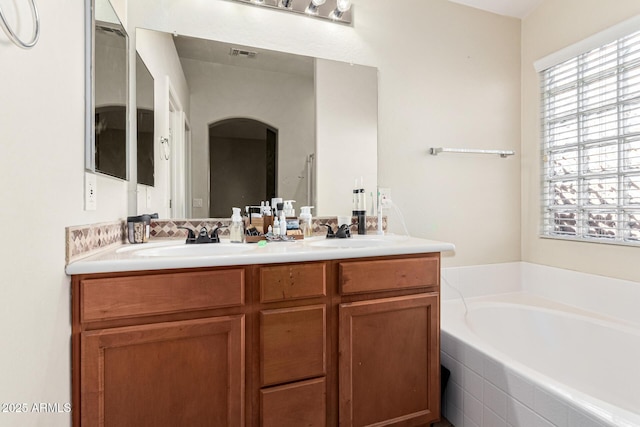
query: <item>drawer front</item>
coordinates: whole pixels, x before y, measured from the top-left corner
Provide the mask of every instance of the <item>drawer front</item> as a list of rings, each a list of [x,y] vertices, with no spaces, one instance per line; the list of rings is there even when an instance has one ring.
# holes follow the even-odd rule
[[[260,300],[262,303],[301,299],[305,298],[326,296],[326,267],[324,263],[311,263],[307,264],[296,264],[260,268]]]
[[[82,280],[81,285],[81,322],[104,320],[205,309],[239,306],[244,305],[245,281],[244,269],[231,269],[227,270],[204,272],[178,273]]]
[[[261,414],[261,427],[326,427],[326,383],[325,378],[314,379],[260,390]]]
[[[297,308],[271,310],[260,311],[260,349],[261,385],[265,386],[285,383],[325,375],[326,371],[326,305],[314,305]]]
[[[341,294],[353,294],[370,292],[398,290],[422,287],[433,287],[439,285],[439,255],[425,257],[402,259],[349,262],[339,263],[339,281]]]

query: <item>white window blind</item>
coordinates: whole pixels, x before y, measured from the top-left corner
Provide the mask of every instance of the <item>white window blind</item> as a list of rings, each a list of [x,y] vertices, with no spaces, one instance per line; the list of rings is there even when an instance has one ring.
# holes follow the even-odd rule
[[[543,236],[612,243],[640,245],[640,31],[578,55],[541,72],[543,151]]]

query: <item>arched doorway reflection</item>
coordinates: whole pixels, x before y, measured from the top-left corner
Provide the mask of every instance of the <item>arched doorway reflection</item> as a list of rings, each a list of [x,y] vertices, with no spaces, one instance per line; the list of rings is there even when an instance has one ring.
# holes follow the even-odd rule
[[[210,193],[209,216],[213,218],[227,217],[231,215],[231,208],[258,204],[263,200],[269,200],[276,196],[277,162],[277,129],[257,120],[246,118],[232,118],[209,124],[209,139]]]

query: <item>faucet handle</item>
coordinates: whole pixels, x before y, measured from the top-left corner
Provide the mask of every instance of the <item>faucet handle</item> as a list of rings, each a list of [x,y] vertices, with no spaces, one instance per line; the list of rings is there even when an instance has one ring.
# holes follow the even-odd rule
[[[187,234],[186,242],[184,243],[188,244],[195,243],[196,241],[196,239],[195,232],[191,229],[187,227],[181,226],[179,226],[176,228],[188,230],[187,231],[188,235]]]
[[[332,238],[336,237],[332,228],[330,224],[325,224],[327,223],[323,224],[319,224],[327,227],[327,233],[326,238]]]
[[[218,223],[215,228],[213,228],[210,234],[210,242],[213,243],[220,243],[220,238],[218,234],[220,229],[227,228],[229,227],[222,225],[220,224],[222,223]]]
[[[351,236],[350,227],[354,225],[357,225],[357,223],[353,224],[342,224],[339,228],[337,232],[335,237],[338,238],[350,238]]]

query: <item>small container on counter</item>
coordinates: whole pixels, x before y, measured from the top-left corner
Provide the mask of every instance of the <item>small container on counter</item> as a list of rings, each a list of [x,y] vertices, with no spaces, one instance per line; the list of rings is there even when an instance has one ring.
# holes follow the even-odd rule
[[[128,240],[130,244],[144,243],[148,241],[149,232],[150,216],[148,215],[141,215],[139,216],[133,216],[127,217],[127,222]]]

